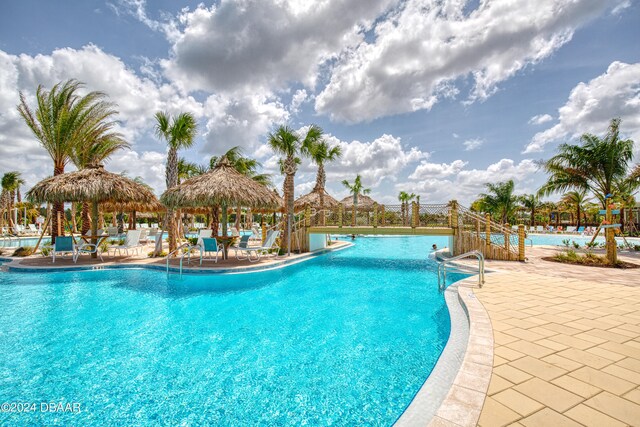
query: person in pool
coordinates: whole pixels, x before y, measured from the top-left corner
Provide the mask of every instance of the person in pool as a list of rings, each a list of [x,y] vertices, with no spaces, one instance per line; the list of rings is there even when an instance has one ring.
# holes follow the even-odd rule
[[[432,250],[436,251],[437,249],[437,245],[435,244],[432,245]]]

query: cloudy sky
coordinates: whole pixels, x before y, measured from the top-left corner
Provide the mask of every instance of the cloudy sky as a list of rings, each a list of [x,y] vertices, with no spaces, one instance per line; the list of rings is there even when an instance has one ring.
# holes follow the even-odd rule
[[[456,198],[468,205],[487,183],[515,179],[517,193],[532,192],[545,180],[533,162],[551,156],[559,143],[569,141],[586,132],[603,134],[611,117],[621,117],[623,134],[640,142],[640,5],[634,0],[221,0],[214,2],[159,0],[69,0],[62,2],[23,0],[3,3],[0,18],[0,173],[19,169],[29,185],[52,173],[51,161],[16,113],[20,90],[31,102],[38,83],[46,88],[72,77],[86,83],[88,89],[105,91],[118,106],[120,130],[132,144],[132,150],[119,153],[106,165],[109,170],[141,176],[159,192],[164,191],[165,144],[153,137],[154,113],[159,110],[194,113],[200,124],[195,146],[181,155],[200,164],[236,145],[261,161],[279,187],[283,179],[276,174],[277,160],[265,144],[268,133],[281,123],[300,130],[312,123],[322,126],[330,143],[342,145],[343,159],[327,167],[329,192],[340,198],[348,194],[339,182],[360,174],[376,200],[394,202],[400,190],[418,193],[425,202],[441,202]],[[296,177],[298,195],[311,189],[316,170],[305,161]]]

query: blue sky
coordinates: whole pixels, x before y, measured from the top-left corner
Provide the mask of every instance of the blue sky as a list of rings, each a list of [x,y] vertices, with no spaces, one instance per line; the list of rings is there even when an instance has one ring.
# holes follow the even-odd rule
[[[20,169],[30,185],[51,173],[50,161],[15,112],[20,90],[31,99],[38,83],[47,87],[71,77],[85,82],[88,89],[105,91],[120,108],[121,131],[132,144],[132,150],[115,155],[106,168],[141,176],[161,193],[164,189],[165,146],[153,136],[153,114],[159,110],[192,112],[199,120],[200,132],[194,147],[181,155],[200,164],[238,144],[247,154],[258,158],[280,188],[275,155],[264,145],[268,132],[284,122],[299,130],[314,122],[324,129],[330,143],[342,145],[344,158],[327,167],[329,191],[340,199],[348,194],[339,183],[360,173],[375,198],[384,203],[393,202],[400,189],[420,194],[423,201],[440,202],[455,198],[468,205],[483,189],[483,183],[515,179],[517,193],[532,192],[545,180],[533,161],[551,156],[559,143],[572,140],[584,132],[604,133],[609,119],[621,116],[624,135],[640,140],[640,6],[636,1],[560,0],[521,1],[329,0],[317,3],[299,0],[228,0],[212,3],[131,0],[50,2],[29,0],[3,3],[0,19],[0,173]],[[316,171],[305,161],[296,178],[298,195],[311,189]]]

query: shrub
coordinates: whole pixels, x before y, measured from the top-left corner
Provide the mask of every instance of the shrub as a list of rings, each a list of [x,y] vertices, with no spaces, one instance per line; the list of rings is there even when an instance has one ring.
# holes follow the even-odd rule
[[[46,257],[50,255],[52,250],[52,246],[48,245],[45,245],[41,247],[41,252],[42,256]]]
[[[152,251],[148,253],[148,257],[152,258],[157,257],[166,257],[167,255],[167,253],[163,251],[161,252],[156,256],[154,256],[154,251]]]
[[[578,242],[572,241],[573,246],[575,249],[579,249],[580,248],[580,244]]]
[[[24,246],[26,247],[20,247],[15,250],[12,256],[17,257],[25,257],[33,254],[34,250],[34,248],[29,246]]]
[[[562,242],[564,246],[568,248],[570,245],[570,240],[568,239],[563,239]]]

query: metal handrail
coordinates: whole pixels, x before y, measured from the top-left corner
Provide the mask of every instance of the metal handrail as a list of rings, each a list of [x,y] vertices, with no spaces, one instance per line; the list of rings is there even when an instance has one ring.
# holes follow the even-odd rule
[[[190,247],[192,246],[188,243],[184,243],[168,254],[166,258],[166,270],[168,274],[169,272],[169,263],[170,259],[174,254],[183,249],[186,247]],[[182,261],[183,257],[182,255],[180,266],[181,266],[180,271],[181,274],[182,272]]]
[[[479,281],[478,286],[479,284],[480,289],[485,282],[485,276],[484,257],[481,252],[476,250],[477,251],[472,251],[456,256],[439,261],[438,266],[438,281],[439,289],[443,292],[446,285],[446,267],[448,263],[474,256],[478,259],[478,273]],[[442,273],[442,282],[441,279],[441,271]]]

